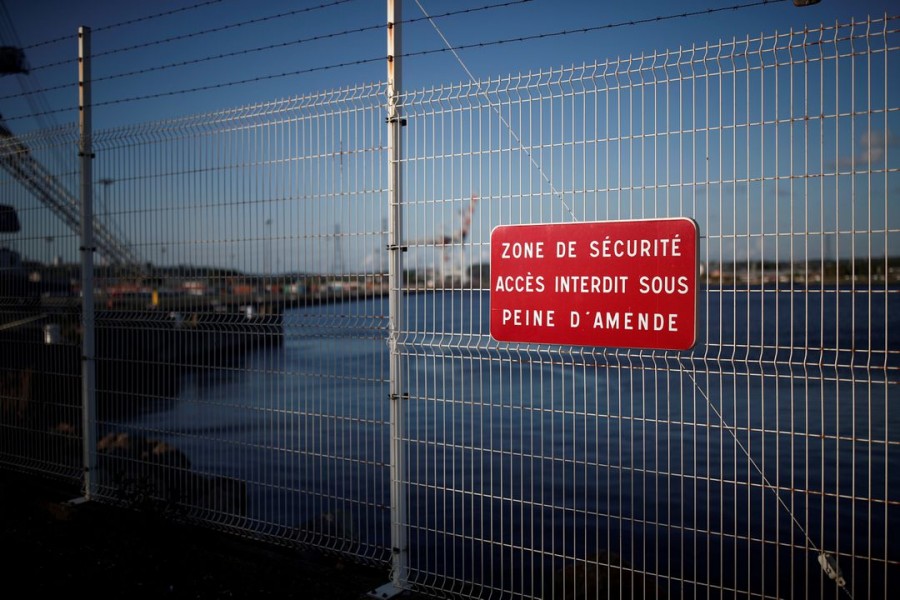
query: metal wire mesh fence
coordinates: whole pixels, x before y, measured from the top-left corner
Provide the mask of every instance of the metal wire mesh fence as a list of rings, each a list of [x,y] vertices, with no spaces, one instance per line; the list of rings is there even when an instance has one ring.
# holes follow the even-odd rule
[[[410,263],[417,266],[419,288],[442,288],[411,298],[404,340],[409,396],[405,441],[409,492],[409,581],[426,589],[477,596],[570,597],[690,596],[815,597],[826,596],[885,597],[898,568],[898,547],[888,534],[898,502],[896,389],[900,349],[888,333],[897,327],[897,264],[896,161],[897,91],[889,76],[897,46],[895,21],[887,20],[731,41],[570,69],[541,72],[412,93],[405,97]],[[664,217],[692,217],[701,229],[700,341],[690,353],[498,343],[489,336],[488,226]],[[469,199],[477,199],[470,236],[455,236],[454,213],[466,214]]]
[[[384,343],[386,324],[380,264],[357,265],[344,258],[363,248],[372,253],[382,238],[380,214],[383,195],[381,89],[376,86],[193,118],[152,127],[103,132],[95,137],[97,177],[101,184],[97,219],[124,233],[141,263],[104,266],[98,270],[97,355],[98,465],[103,475],[99,493],[110,498],[153,498],[203,520],[242,532],[289,543],[303,542],[377,561],[387,556],[386,435]]]
[[[79,204],[77,192],[78,166],[72,149],[77,136],[73,129],[62,129],[32,136],[15,137],[0,123],[0,198],[0,346],[3,350],[0,365],[0,462],[13,468],[31,470],[53,477],[74,478],[81,474],[80,334],[77,314],[71,309],[79,304],[68,292],[80,277],[78,268],[60,258],[78,251],[78,235],[68,225],[78,222]]]
[[[885,597],[900,568],[900,548],[889,534],[900,506],[897,394],[900,353],[896,338],[900,291],[897,133],[896,20],[886,18],[406,93],[402,97],[403,271],[389,282],[386,125],[384,85],[368,86],[172,121],[93,133],[93,193],[95,234],[96,440],[87,446],[98,473],[94,496],[104,501],[146,502],[240,535],[313,545],[378,563],[402,553],[398,583],[437,594],[537,598],[661,596]],[[698,344],[682,352],[498,342],[490,337],[490,231],[498,225],[573,223],[668,217],[693,218],[701,235]],[[78,251],[76,133],[65,131],[2,140],[2,262],[1,464],[75,478],[82,467]],[[390,335],[400,356],[400,427],[390,430]],[[387,295],[403,288],[402,319],[391,323]],[[391,484],[398,485],[405,503],[391,524]],[[393,483],[388,470],[393,442],[400,468]],[[403,548],[393,548],[392,524],[405,532]]]

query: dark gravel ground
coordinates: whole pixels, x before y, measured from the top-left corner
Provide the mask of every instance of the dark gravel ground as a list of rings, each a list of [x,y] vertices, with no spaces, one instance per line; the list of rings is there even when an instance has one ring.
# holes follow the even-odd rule
[[[198,599],[247,598],[359,599],[389,580],[389,570],[357,564],[335,556],[285,548],[198,526],[180,523],[157,513],[94,503],[72,505],[67,502],[78,496],[77,489],[69,489],[63,484],[0,470],[0,509],[2,513],[2,570],[5,590],[20,590],[22,594],[5,597],[47,597],[51,594],[79,595],[84,593],[103,598],[194,598]]]

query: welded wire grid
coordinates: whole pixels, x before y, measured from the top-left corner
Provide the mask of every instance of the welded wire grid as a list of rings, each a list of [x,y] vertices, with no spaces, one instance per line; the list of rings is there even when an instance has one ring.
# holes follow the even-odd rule
[[[70,127],[14,138],[0,122],[0,355],[0,463],[5,467],[75,480],[81,476],[80,335],[77,291],[72,284],[78,280],[78,230],[66,225],[78,222],[77,165],[73,151],[76,135]],[[40,202],[42,195],[49,197],[47,202]]]
[[[151,503],[204,522],[285,544],[310,544],[364,559],[383,561],[390,555],[388,533],[386,288],[382,262],[384,210],[383,87],[375,85],[95,134],[96,219],[127,240],[136,262],[101,259],[97,269],[97,384],[99,495],[108,500]]]
[[[897,328],[897,213],[888,196],[897,186],[897,95],[889,75],[897,48],[895,19],[884,18],[439,88],[404,95],[404,281],[387,283],[384,85],[358,88],[93,134],[97,406],[99,499],[154,505],[243,534],[320,547],[379,562],[403,553],[402,584],[430,591],[525,597],[747,595],[754,597],[886,597],[900,567],[900,551],[888,532],[898,510],[896,395],[900,350],[889,333]],[[502,224],[574,222],[676,216],[695,218],[701,231],[700,341],[694,351],[681,353],[496,343],[488,336],[490,228]],[[69,276],[79,261],[76,134],[63,130],[1,140],[3,204],[14,207],[20,231],[2,231],[2,464],[72,478],[81,466],[79,276]],[[407,293],[399,335],[403,364],[401,478],[407,546],[394,550],[389,540],[387,290],[402,283]]]
[[[630,57],[572,69],[550,70],[407,93],[404,102],[406,264],[412,278],[402,341],[409,398],[403,435],[408,504],[409,586],[430,591],[476,596],[555,597],[887,597],[900,568],[900,548],[894,535],[900,499],[898,397],[898,264],[887,257],[900,246],[895,139],[900,128],[896,84],[897,20],[888,17]],[[690,216],[700,230],[699,342],[691,352],[676,352],[498,343],[489,338],[489,231],[495,225],[574,222]],[[474,197],[471,233],[463,237],[460,223]]]

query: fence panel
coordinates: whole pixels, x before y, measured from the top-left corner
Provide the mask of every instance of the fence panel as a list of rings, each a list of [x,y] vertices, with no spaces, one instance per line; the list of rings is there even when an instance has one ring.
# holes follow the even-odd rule
[[[304,543],[380,562],[388,557],[387,405],[386,284],[380,260],[385,232],[378,228],[384,210],[383,89],[373,86],[95,135],[96,220],[128,245],[136,262],[101,256],[97,271],[97,375],[99,496],[113,501],[150,502],[208,523],[284,543]],[[350,260],[361,252],[370,258],[364,265]]]
[[[898,328],[898,239],[896,134],[899,126],[896,82],[889,78],[898,47],[896,21],[886,19],[663,52],[571,69],[555,70],[411,93],[404,98],[408,266],[421,274],[411,285],[401,343],[409,398],[403,435],[407,469],[410,587],[434,592],[521,597],[821,597],[842,595],[833,571],[852,597],[884,597],[900,566],[900,546],[888,534],[898,517],[900,429],[896,409],[900,348],[890,334]],[[700,229],[699,343],[689,352],[677,352],[499,343],[489,337],[489,231],[496,225],[576,222],[689,216]]]
[[[0,270],[0,436],[0,462],[2,466],[75,481],[82,475],[81,446],[81,402],[80,301],[72,288],[80,279],[77,264],[79,241],[77,229],[80,207],[78,191],[77,132],[73,126],[16,137],[0,123]]]
[[[385,85],[366,87],[94,134],[94,193],[98,500],[150,504],[243,535],[316,546],[382,564],[390,559],[388,288],[404,284],[403,322],[393,323],[402,360],[402,474],[409,563],[400,583],[428,592],[543,598],[618,596],[886,597],[900,570],[900,545],[888,534],[900,507],[898,414],[900,281],[896,137],[900,130],[897,82],[889,77],[899,47],[895,19],[886,18],[426,90],[403,95],[404,281],[388,283]],[[80,311],[76,133],[66,129],[21,137],[0,136],[0,242],[0,465],[68,478],[81,477]],[[687,353],[499,342],[490,338],[490,230],[497,225],[579,222],[689,216],[700,229],[699,343]]]

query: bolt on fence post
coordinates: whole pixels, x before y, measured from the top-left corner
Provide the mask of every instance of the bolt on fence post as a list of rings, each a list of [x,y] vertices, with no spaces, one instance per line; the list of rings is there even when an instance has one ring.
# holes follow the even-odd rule
[[[81,170],[80,184],[81,208],[81,242],[80,246],[81,264],[82,320],[82,419],[84,484],[84,497],[89,500],[95,492],[96,486],[94,463],[96,455],[95,352],[94,343],[95,323],[94,316],[93,265],[94,249],[92,194],[92,162],[93,158],[92,141],[90,53],[90,27],[80,27],[78,32],[79,50],[78,60],[79,92],[79,151]]]

